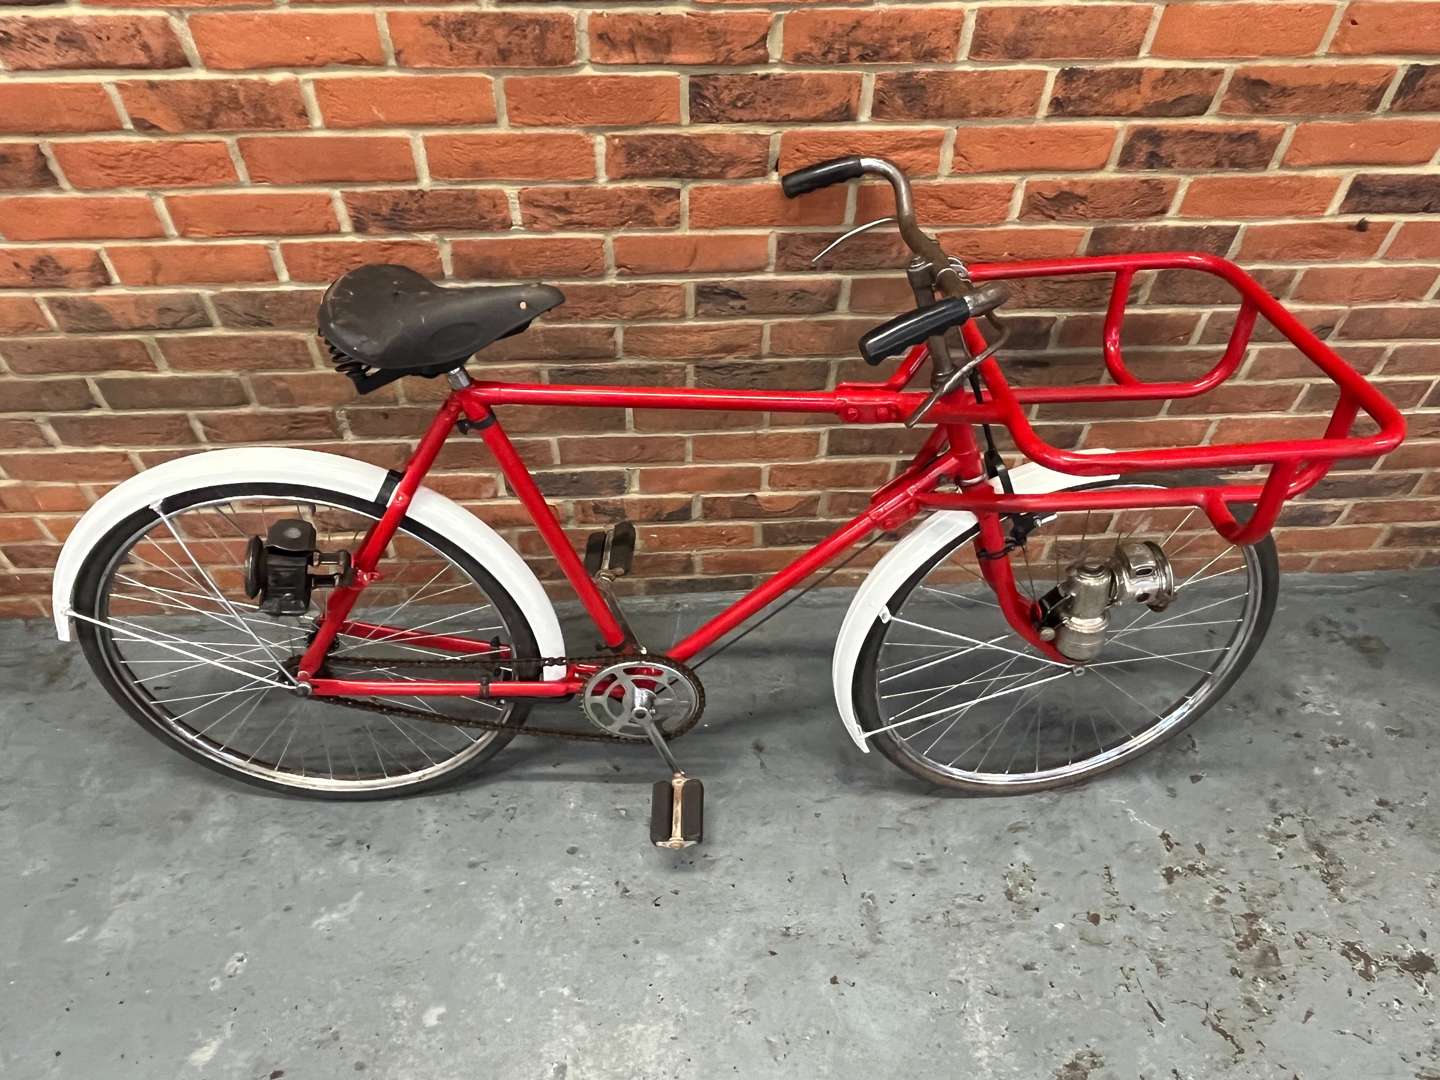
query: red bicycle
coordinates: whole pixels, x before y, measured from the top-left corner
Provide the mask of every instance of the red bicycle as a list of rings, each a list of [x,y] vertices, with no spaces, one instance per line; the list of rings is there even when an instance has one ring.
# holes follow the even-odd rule
[[[164,463],[113,489],[86,514],[65,545],[54,581],[54,612],[61,639],[75,633],[104,688],[149,731],[212,768],[270,788],[333,799],[410,794],[452,781],[491,758],[517,733],[654,744],[674,772],[657,786],[652,839],[677,848],[700,839],[699,786],[676,766],[669,743],[696,725],[705,704],[697,664],[751,618],[853,549],[923,517],[870,571],[840,626],[832,667],[837,707],[850,736],[926,782],[971,793],[1026,793],[1086,779],[1133,759],[1191,724],[1226,692],[1259,648],[1276,602],[1279,572],[1270,530],[1285,501],[1316,484],[1336,460],[1379,455],[1396,447],[1405,430],[1398,411],[1241,269],[1213,255],[1170,252],[966,266],[918,227],[907,178],[883,159],[846,156],[783,177],[789,197],[872,173],[892,185],[917,308],[864,334],[858,350],[871,365],[902,356],[888,380],[810,391],[521,384],[471,380],[463,367],[476,352],[564,302],[559,290],[543,285],[443,288],[400,266],[365,266],[339,278],[324,297],[319,325],[339,368],[364,393],[404,375],[445,376],[452,388],[402,473],[327,454],[282,448],[226,449]],[[695,631],[662,651],[635,639],[611,588],[634,554],[633,525],[593,535],[583,557],[575,551],[506,433],[499,414],[507,406],[698,409],[833,415],[841,424],[929,424],[924,445],[856,517]],[[1029,406],[1187,398],[1210,391],[1238,371],[1257,320],[1264,318],[1339,387],[1333,415],[1315,438],[1165,449],[1071,452],[1045,443],[1026,418]],[[1012,387],[1001,368],[1007,279],[1101,273],[1114,279],[1100,346],[1108,380],[1093,385]],[[1127,301],[1137,275],[1176,268],[1218,275],[1240,295],[1229,343],[1211,370],[1187,381],[1143,381],[1127,366],[1120,346]],[[455,429],[482,439],[593,623],[601,643],[591,655],[570,652],[540,581],[505,542],[467,511],[423,484],[442,446]],[[591,729],[525,726],[535,700],[578,697]],[[1030,462],[1007,469],[991,435],[1001,425]],[[928,392],[907,389],[928,370]],[[1374,429],[1354,431],[1362,410]]]

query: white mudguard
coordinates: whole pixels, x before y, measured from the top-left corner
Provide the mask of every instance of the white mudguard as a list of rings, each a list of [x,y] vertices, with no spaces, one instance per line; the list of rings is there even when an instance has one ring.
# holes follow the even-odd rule
[[[851,738],[863,752],[870,752],[858,720],[853,699],[854,672],[863,644],[877,618],[890,616],[885,606],[900,586],[938,551],[969,531],[976,522],[974,515],[965,511],[937,511],[891,549],[872,569],[856,593],[839,630],[832,665],[833,690],[838,711]],[[1012,470],[1010,476],[1016,493],[1036,494],[1078,487],[1114,478],[1110,476],[1081,476],[1056,472],[1032,462]]]
[[[71,641],[72,621],[68,616],[78,575],[89,552],[113,527],[133,513],[173,495],[204,486],[243,483],[301,483],[375,501],[390,474],[377,466],[335,455],[290,448],[239,448],[213,451],[175,459],[145,471],[112,489],[85,513],[65,542],[53,578],[52,599],[57,637]],[[529,623],[542,656],[565,656],[566,650],[558,619],[542,586],[522,558],[488,526],[447,497],[423,487],[416,493],[406,516],[447,538],[485,567],[510,594]],[[563,677],[564,668],[551,666],[544,671],[547,679]]]

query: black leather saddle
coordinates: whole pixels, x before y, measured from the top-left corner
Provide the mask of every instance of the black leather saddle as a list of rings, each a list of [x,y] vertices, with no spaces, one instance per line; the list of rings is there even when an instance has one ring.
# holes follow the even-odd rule
[[[477,352],[497,339],[524,331],[535,318],[565,301],[559,289],[542,285],[441,287],[412,269],[394,265],[366,265],[345,273],[328,288],[319,309],[319,333],[329,343],[337,368],[352,379],[363,393],[408,374],[433,376],[457,369]]]

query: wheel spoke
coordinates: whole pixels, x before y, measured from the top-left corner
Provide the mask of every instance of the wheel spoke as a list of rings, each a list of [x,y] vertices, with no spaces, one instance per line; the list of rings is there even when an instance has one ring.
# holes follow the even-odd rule
[[[1043,786],[1085,776],[1154,744],[1213,701],[1256,631],[1259,590],[1266,581],[1254,550],[1225,546],[1187,559],[1171,603],[1162,614],[1118,600],[1097,656],[1083,663],[1064,662],[1027,645],[986,593],[972,595],[968,582],[953,586],[955,567],[980,578],[953,553],[934,561],[931,572],[892,597],[881,616],[882,640],[870,657],[862,737],[887,740],[890,756],[921,776],[983,787]],[[1053,563],[1058,586],[1075,560],[1105,558],[1123,542],[1154,538],[1169,559],[1213,533],[1189,534],[1199,510],[1184,508],[1156,529],[1157,513],[1064,512],[1048,515],[1015,557],[1023,560],[1032,599],[1051,584],[1035,581],[1035,571]],[[953,552],[966,552],[974,535],[955,540]]]
[[[351,546],[370,531],[376,515],[339,502],[247,494],[177,507],[175,498],[112,555],[97,605],[104,616],[73,612],[75,620],[94,626],[118,693],[153,717],[161,731],[232,771],[290,787],[337,792],[350,788],[399,789],[458,770],[509,737],[501,731],[472,729],[446,720],[481,716],[503,721],[525,704],[514,700],[451,698],[442,702],[404,692],[413,661],[445,659],[465,668],[467,658],[404,639],[416,634],[448,634],[495,641],[518,660],[530,659],[532,651],[517,651],[504,610],[466,565],[466,554],[402,531],[384,553],[381,583],[362,591],[350,619],[387,628],[370,637],[343,634],[326,660],[344,677],[347,654],[370,657],[353,677],[396,681],[395,693],[358,702],[298,696],[283,660],[294,660],[318,620],[314,606],[302,618],[266,616],[241,590],[237,551],[252,535],[267,536],[274,522],[296,516],[314,525],[320,550]],[[371,702],[392,710],[377,714]]]

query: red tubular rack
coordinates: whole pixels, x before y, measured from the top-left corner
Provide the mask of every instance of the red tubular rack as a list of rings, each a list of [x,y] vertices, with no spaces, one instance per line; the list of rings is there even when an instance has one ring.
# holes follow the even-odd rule
[[[1263,483],[1211,485],[1162,489],[1123,488],[1038,495],[1010,495],[973,490],[957,495],[930,492],[919,500],[929,506],[974,509],[977,503],[1000,512],[1075,509],[1114,509],[1193,505],[1203,510],[1217,530],[1233,543],[1251,543],[1268,534],[1286,500],[1304,492],[1321,480],[1338,459],[1374,458],[1393,450],[1404,438],[1405,426],[1399,410],[1243,270],[1223,258],[1203,253],[1151,253],[973,265],[969,269],[973,281],[1109,273],[1114,279],[1103,327],[1102,350],[1111,385],[1011,388],[994,357],[979,366],[989,402],[998,408],[1019,449],[1030,459],[1059,472],[1089,476],[1198,468],[1233,469],[1270,466]],[[1235,374],[1244,359],[1258,317],[1266,320],[1339,387],[1339,398],[1322,435],[1312,438],[1144,450],[1077,453],[1054,447],[1039,437],[1024,414],[1027,405],[1194,397],[1215,388]],[[1239,293],[1239,311],[1222,357],[1210,371],[1191,381],[1146,382],[1133,375],[1123,359],[1120,341],[1130,289],[1137,272],[1162,270],[1204,271],[1226,280]],[[1358,435],[1351,432],[1362,410],[1379,428],[1374,434]],[[1254,505],[1253,514],[1242,524],[1229,507],[1236,503]],[[968,345],[983,348],[981,332],[972,324],[965,327]]]

